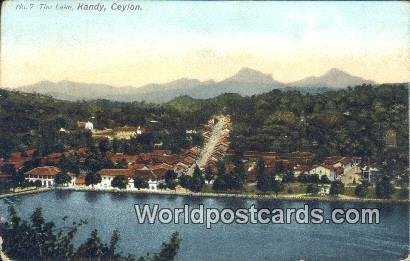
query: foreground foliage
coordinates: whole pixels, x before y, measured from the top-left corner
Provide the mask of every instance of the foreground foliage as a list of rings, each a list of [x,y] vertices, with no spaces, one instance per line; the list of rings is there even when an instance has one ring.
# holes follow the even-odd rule
[[[9,207],[9,220],[0,226],[0,232],[3,239],[3,244],[2,249],[8,256],[14,260],[138,260],[132,255],[125,255],[118,251],[118,244],[120,240],[120,235],[118,231],[114,230],[109,244],[102,242],[97,230],[92,231],[90,237],[76,248],[76,242],[73,240],[79,228],[87,223],[84,219],[69,225],[57,228],[53,222],[46,221],[43,217],[41,208],[37,208],[30,217],[30,222],[24,221],[18,216],[14,207]],[[181,240],[177,232],[171,235],[170,242],[163,243],[160,252],[137,259],[143,261],[156,260],[174,260],[180,246]],[[63,217],[65,223],[68,217]]]

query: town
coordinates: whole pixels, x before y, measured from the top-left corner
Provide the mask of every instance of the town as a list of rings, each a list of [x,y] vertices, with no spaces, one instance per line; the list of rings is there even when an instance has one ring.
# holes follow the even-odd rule
[[[229,136],[231,129],[230,116],[218,115],[210,119],[200,132],[204,139],[202,146],[194,146],[175,153],[171,150],[162,148],[163,142],[155,143],[146,152],[131,154],[115,152],[111,149],[114,141],[134,139],[150,131],[140,126],[134,127],[125,126],[113,129],[95,129],[91,121],[77,122],[77,128],[69,130],[60,127],[59,132],[70,136],[79,131],[89,133],[99,148],[96,153],[101,156],[96,158],[88,148],[80,147],[62,152],[56,152],[40,157],[35,149],[12,153],[9,159],[0,159],[0,179],[3,185],[17,183],[26,187],[35,187],[101,191],[139,191],[144,192],[173,191],[177,192],[224,191],[252,191],[267,192],[271,190],[276,193],[323,196],[333,194],[343,194],[343,187],[354,187],[356,196],[365,196],[368,186],[379,177],[380,170],[376,165],[363,162],[361,157],[337,156],[329,156],[314,164],[315,153],[307,151],[298,151],[289,153],[246,151],[239,154],[230,148]],[[304,190],[299,188],[293,191],[292,183],[306,184]],[[185,130],[186,135],[199,133],[195,130]],[[268,180],[268,173],[273,174],[273,180]],[[331,192],[332,184],[335,184],[335,191]],[[212,188],[211,190],[203,188],[206,186]],[[17,175],[23,171],[22,175]]]

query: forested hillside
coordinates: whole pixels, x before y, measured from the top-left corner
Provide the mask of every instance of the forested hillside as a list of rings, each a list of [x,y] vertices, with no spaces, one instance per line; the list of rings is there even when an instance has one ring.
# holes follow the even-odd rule
[[[103,129],[124,126],[140,126],[175,139],[184,134],[186,129],[196,129],[205,122],[215,113],[215,109],[209,106],[199,106],[194,110],[179,110],[171,106],[162,106],[141,102],[125,103],[102,100],[86,102],[73,102],[63,101],[41,95],[0,90],[0,158],[9,156],[12,151],[22,151],[29,148],[39,148],[44,154],[64,150],[64,145],[73,147],[84,145],[90,140],[90,134],[78,132],[73,135],[60,134],[59,129],[77,129],[77,121],[92,121],[95,128]]]
[[[343,155],[358,156],[401,169],[406,168],[408,161],[408,127],[408,86],[402,85],[360,86],[343,90],[314,95],[302,95],[297,92],[284,92],[274,91],[267,94],[246,99],[229,101],[237,106],[230,106],[228,113],[232,115],[233,125],[232,142],[231,147],[239,151],[247,150],[286,151],[308,150],[317,153],[318,157],[333,155]]]
[[[342,155],[359,156],[369,160],[402,169],[406,167],[408,162],[408,85],[383,85],[375,86],[367,85],[319,94],[302,94],[296,91],[284,92],[277,89],[265,94],[242,98],[239,94],[226,94],[207,100],[193,99],[185,95],[163,105],[154,105],[141,102],[125,103],[102,100],[90,102],[65,102],[43,96],[0,90],[0,157],[6,156],[13,150],[35,146],[42,142],[55,141],[54,134],[59,128],[69,128],[74,126],[78,120],[92,120],[97,128],[111,128],[117,126],[147,126],[171,132],[176,132],[188,129],[196,129],[214,114],[222,113],[231,115],[233,126],[231,137],[231,148],[237,151],[253,150],[285,152],[302,150],[315,152],[318,156]]]

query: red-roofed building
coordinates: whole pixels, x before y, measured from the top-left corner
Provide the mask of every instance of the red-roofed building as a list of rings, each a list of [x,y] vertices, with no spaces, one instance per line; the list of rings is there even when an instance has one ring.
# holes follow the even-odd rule
[[[127,162],[128,165],[130,165],[137,161],[139,158],[139,156],[137,155],[128,155],[120,153],[118,153],[111,156],[111,160],[115,163],[123,161]]]
[[[293,173],[295,177],[296,177],[302,174],[309,174],[309,170],[311,169],[311,166],[307,165],[297,165],[293,167]]]
[[[330,181],[334,181],[338,179],[341,174],[343,174],[343,168],[339,167],[336,167],[336,168],[330,165],[327,165],[323,164],[321,165],[312,167],[309,171],[310,176],[311,175],[316,174],[320,177],[321,177],[324,175],[326,175],[329,179]]]
[[[172,151],[170,150],[162,150],[158,149],[156,150],[152,150],[154,151],[150,152],[151,156],[158,156],[171,155],[172,153]]]
[[[101,176],[101,182],[95,185],[94,184],[94,188],[101,189],[112,189],[111,183],[114,178],[118,176],[122,176],[128,179],[127,189],[128,188],[129,189],[133,188],[133,182],[132,178],[134,175],[134,170],[132,169],[102,169],[96,173]]]
[[[85,176],[84,175],[76,177],[74,182],[75,186],[81,186],[79,187],[86,186],[85,180]]]
[[[41,181],[43,187],[50,187],[54,186],[54,178],[57,174],[61,172],[62,171],[58,168],[54,166],[44,166],[42,167],[38,167],[31,170],[25,173],[26,178],[29,182],[30,181],[34,182],[38,180]]]
[[[353,166],[359,164],[356,162],[361,162],[357,160],[359,158],[336,156],[331,156],[333,157],[329,157],[325,158],[324,163],[324,164],[329,165],[330,165],[336,168],[340,167],[344,169],[344,173],[345,173],[350,170]]]
[[[136,176],[140,177],[148,182],[148,189],[151,190],[158,190],[158,186],[160,182],[163,182],[167,170],[162,168],[158,168],[153,170],[151,169],[145,169],[135,170],[135,176]]]

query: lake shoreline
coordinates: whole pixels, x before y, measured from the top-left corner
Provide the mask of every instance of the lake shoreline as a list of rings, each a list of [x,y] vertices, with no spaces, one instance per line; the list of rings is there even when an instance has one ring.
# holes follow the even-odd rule
[[[12,192],[1,194],[0,195],[0,199],[5,198],[17,196],[22,195],[26,195],[39,193],[51,191],[53,189],[49,188],[34,188],[36,189],[23,190],[25,191]]]
[[[255,199],[262,200],[292,201],[312,201],[335,202],[371,203],[398,204],[409,204],[409,200],[376,199],[364,199],[356,198],[348,197],[350,198],[338,197],[330,197],[318,196],[319,197],[310,196],[280,195],[276,196],[271,194],[267,195],[259,194],[242,194],[220,193],[200,193],[186,192],[164,191],[154,191],[132,190],[102,189],[74,188],[65,188],[61,187],[59,188],[55,188],[55,190],[80,191],[87,192],[97,192],[120,193],[135,194],[150,195],[164,195],[173,196],[196,197],[221,198]]]
[[[160,195],[192,197],[224,198],[251,199],[282,201],[307,201],[330,202],[341,202],[364,203],[402,204],[409,204],[410,200],[377,199],[367,198],[340,197],[318,196],[283,195],[276,196],[271,194],[244,194],[222,193],[198,193],[177,191],[179,192],[171,191],[157,191],[135,190],[102,189],[77,188],[67,187],[59,187],[55,188],[41,188],[9,193],[0,195],[0,199],[22,195],[26,195],[51,191],[54,190],[59,191],[71,191],[109,193],[117,193],[149,195]]]

